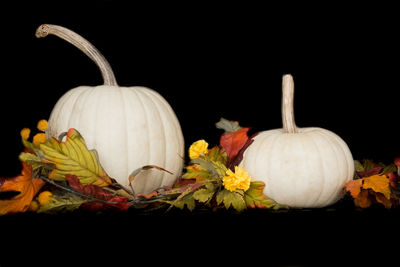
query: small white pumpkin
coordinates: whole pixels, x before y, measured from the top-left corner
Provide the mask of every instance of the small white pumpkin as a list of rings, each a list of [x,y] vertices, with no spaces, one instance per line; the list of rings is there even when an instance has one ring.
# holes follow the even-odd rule
[[[339,136],[332,132],[321,128],[299,128],[295,125],[293,108],[294,88],[294,83],[291,75],[284,75],[283,80],[282,113],[283,129],[278,129],[260,132],[254,139],[252,145],[244,152],[244,156],[240,166],[247,170],[254,180],[262,180],[266,185],[263,193],[279,203],[295,208],[312,208],[323,207],[336,203],[341,197],[344,184],[353,178],[354,172],[354,163],[351,152],[346,144]]]
[[[104,85],[94,87],[82,86],[70,90],[59,99],[51,113],[49,120],[49,135],[55,137],[71,128],[77,129],[83,136],[89,149],[94,149],[98,151],[100,161],[107,173],[123,186],[129,186],[128,177],[132,171],[145,165],[157,165],[171,171],[174,175],[156,170],[149,170],[141,174],[134,180],[132,185],[135,193],[148,193],[161,186],[171,186],[183,169],[184,141],[180,125],[176,116],[172,109],[165,99],[156,92],[148,88],[142,87],[119,87],[109,64],[94,46],[77,34],[61,26],[44,24],[37,29],[36,37],[44,37],[53,34],[71,43],[80,49],[98,65],[103,75]]]

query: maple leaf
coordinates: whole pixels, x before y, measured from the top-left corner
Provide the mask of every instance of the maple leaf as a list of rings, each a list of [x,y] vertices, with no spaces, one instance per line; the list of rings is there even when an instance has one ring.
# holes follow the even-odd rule
[[[232,206],[236,211],[242,211],[247,208],[246,207],[246,203],[244,199],[244,194],[243,190],[236,190],[232,192],[225,189],[223,190],[222,190],[217,193],[216,200],[219,206],[222,202],[227,210],[228,209]]]
[[[366,208],[370,207],[374,203],[379,203],[383,205],[387,208],[391,208],[393,198],[390,186],[390,177],[385,174],[378,174],[360,179],[353,180],[346,183],[345,190],[349,192],[354,199],[355,205],[362,208]]]
[[[390,199],[391,192],[390,190],[388,177],[385,175],[374,175],[363,179],[363,189],[371,189],[375,192],[377,193],[381,193],[388,199]]]
[[[10,199],[0,200],[0,215],[3,215],[11,213],[24,212],[28,209],[32,200],[45,183],[41,178],[32,178],[32,168],[27,164],[22,162],[23,168],[20,176],[12,178],[4,179],[0,186],[0,193],[9,192],[19,192],[19,194],[14,196]]]
[[[130,205],[128,202],[130,200],[126,197],[117,195],[109,191],[107,191],[101,187],[92,184],[82,185],[80,181],[76,175],[67,174],[66,179],[71,187],[75,190],[86,195],[94,197],[98,199],[105,200],[103,201],[94,201],[82,204],[81,207],[86,209],[93,210],[99,210],[109,208],[113,208],[119,210],[125,210],[129,209]]]
[[[250,185],[249,189],[245,191],[244,195],[244,199],[248,208],[253,208],[266,209],[274,207],[278,204],[277,203],[263,194],[263,191],[265,187],[265,183],[261,181],[255,181],[250,183]]]

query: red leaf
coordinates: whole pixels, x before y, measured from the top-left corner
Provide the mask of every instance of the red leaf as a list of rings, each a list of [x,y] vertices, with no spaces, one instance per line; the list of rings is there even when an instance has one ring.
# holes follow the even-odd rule
[[[379,166],[377,167],[375,167],[368,170],[367,171],[357,172],[357,175],[361,178],[379,174],[383,169],[383,167]]]
[[[400,182],[400,176],[392,172],[393,173],[390,173],[388,174],[390,185],[392,188],[396,188],[398,183]]]
[[[394,159],[394,164],[398,167],[400,167],[400,157],[398,157]]]
[[[234,167],[239,165],[240,163],[243,159],[243,155],[245,151],[254,141],[253,137],[254,138],[258,133],[255,133],[249,138],[248,139],[246,142],[235,157],[229,162],[228,161],[227,167],[233,171],[234,171]]]
[[[222,150],[226,152],[227,153],[228,161],[229,162],[236,156],[246,143],[247,142],[249,138],[247,134],[247,133],[250,129],[250,127],[243,127],[238,130],[234,132],[230,132],[222,134],[220,138],[220,144],[222,148]]]
[[[111,202],[117,202],[116,204],[97,201],[89,202],[81,205],[82,208],[92,210],[98,210],[112,208],[120,210],[126,210],[131,206],[128,202],[129,198],[115,195],[111,192],[105,190],[98,186],[92,184],[82,185],[77,177],[78,176],[67,174],[66,179],[71,187],[75,190],[81,193],[100,199]]]

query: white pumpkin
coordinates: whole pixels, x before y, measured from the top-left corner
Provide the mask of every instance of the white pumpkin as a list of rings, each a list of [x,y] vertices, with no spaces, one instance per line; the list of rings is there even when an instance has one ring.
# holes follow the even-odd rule
[[[284,75],[283,80],[282,113],[283,129],[278,129],[260,132],[254,139],[254,141],[245,152],[240,166],[247,170],[254,180],[263,181],[266,185],[263,193],[279,203],[295,208],[312,208],[323,207],[336,203],[341,197],[343,188],[346,182],[352,179],[354,174],[354,163],[351,152],[346,144],[339,136],[332,132],[321,128],[299,128],[295,125],[293,109],[294,83],[291,75]]]
[[[163,97],[153,90],[143,87],[119,87],[108,63],[100,53],[87,41],[75,33],[65,28],[54,25],[42,25],[37,29],[36,37],[44,37],[51,33],[75,45],[88,55],[99,67],[102,72],[105,85],[93,87],[81,86],[70,90],[59,99],[50,115],[48,135],[56,137],[70,128],[76,128],[83,136],[89,149],[96,149],[99,155],[100,162],[108,175],[124,186],[129,186],[128,177],[133,170],[150,164],[159,166],[171,171],[174,175],[156,170],[149,170],[138,175],[132,184],[135,193],[148,193],[161,186],[171,186],[183,169],[184,141],[180,125],[175,114],[170,106]]]

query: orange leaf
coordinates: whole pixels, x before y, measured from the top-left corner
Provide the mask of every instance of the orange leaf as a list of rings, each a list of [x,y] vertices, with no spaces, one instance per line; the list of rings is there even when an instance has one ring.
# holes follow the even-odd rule
[[[0,200],[0,215],[3,215],[11,213],[24,212],[28,210],[31,202],[34,197],[45,183],[42,179],[32,177],[32,168],[28,165],[26,163],[22,163],[23,167],[21,175],[13,178],[5,179],[4,183],[0,187],[0,192],[19,192],[19,194],[9,199]]]
[[[353,198],[357,198],[361,191],[362,184],[363,180],[362,179],[358,179],[356,180],[352,180],[346,183],[345,188],[350,193]]]
[[[389,178],[385,175],[374,175],[369,177],[363,178],[364,181],[363,186],[364,189],[371,189],[375,192],[378,193],[382,193],[386,198],[390,200],[391,193],[389,185]]]
[[[358,194],[357,198],[354,199],[355,205],[361,208],[367,208],[371,206],[372,204],[372,202],[369,196],[368,190],[363,190]]]
[[[223,150],[227,153],[228,161],[229,161],[234,158],[246,143],[249,137],[248,137],[247,133],[250,129],[250,127],[244,127],[234,132],[228,132],[220,136],[220,144]]]
[[[390,209],[392,205],[392,204],[391,200],[386,198],[383,194],[379,193],[377,193],[375,194],[376,200],[377,202],[382,204],[386,207],[384,208]]]

